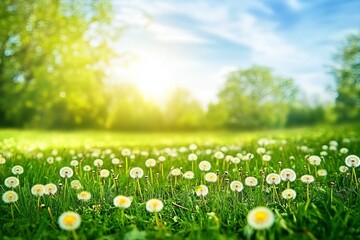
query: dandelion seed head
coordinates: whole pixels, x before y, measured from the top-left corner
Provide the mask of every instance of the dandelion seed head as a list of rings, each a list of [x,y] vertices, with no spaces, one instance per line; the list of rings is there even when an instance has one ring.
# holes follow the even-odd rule
[[[279,175],[275,173],[271,173],[267,175],[266,178],[266,182],[271,185],[275,185],[273,184],[277,185],[280,184],[281,180],[281,179],[280,175]]]
[[[345,158],[345,163],[348,167],[352,167],[356,168],[360,166],[360,158],[358,156],[354,155],[350,155]]]
[[[210,182],[216,182],[218,178],[217,174],[213,172],[208,172],[210,173],[206,173],[205,176],[205,181]]]
[[[74,173],[72,168],[68,167],[62,167],[60,170],[60,176],[63,178],[70,178],[72,177]]]
[[[6,203],[13,203],[17,201],[18,199],[18,194],[14,191],[6,191],[2,196],[2,200]]]
[[[257,207],[253,209],[248,213],[247,218],[248,224],[253,228],[257,230],[261,230],[269,228],[274,224],[275,218],[273,213],[269,208],[265,207]]]
[[[13,176],[9,176],[11,177],[7,177],[4,182],[5,186],[9,188],[15,188],[15,187],[19,186],[20,183],[19,179]]]
[[[45,188],[44,185],[41,184],[38,184],[34,185],[31,189],[31,193],[35,196],[43,196],[45,192]]]
[[[237,180],[233,181],[230,183],[230,189],[233,191],[241,192],[243,189],[243,184],[239,181],[235,181]]]
[[[22,166],[18,165],[14,166],[12,169],[12,173],[15,175],[20,175],[24,172],[24,168]]]
[[[163,202],[161,200],[157,199],[151,199],[146,202],[146,207],[147,211],[152,212],[158,212],[162,210],[164,206]]]
[[[203,197],[207,195],[209,190],[208,191],[208,187],[205,185],[198,185],[200,186],[196,187],[195,192],[197,196],[203,196]]]
[[[280,173],[281,179],[284,181],[288,181],[292,182],[296,180],[296,172],[292,169],[288,168],[284,168]]]
[[[250,177],[245,178],[245,185],[248,186],[253,187],[257,186],[258,182],[258,180],[254,177],[250,176]]]
[[[314,182],[315,179],[314,178],[312,175],[307,174],[302,176],[301,177],[301,181],[305,183],[309,183],[307,184]]]
[[[210,162],[203,160],[205,161],[201,161],[199,164],[199,169],[202,171],[209,171],[211,169],[211,165]]]
[[[296,197],[296,191],[292,189],[288,188],[290,189],[285,189],[282,193],[282,197],[285,199],[289,200],[290,199],[295,199]]]
[[[144,172],[142,168],[139,167],[135,167],[131,169],[130,172],[130,176],[135,179],[137,178],[141,178],[144,174]]]
[[[155,167],[156,163],[156,160],[152,158],[148,159],[145,161],[145,166],[149,168]]]
[[[58,220],[59,226],[63,229],[69,231],[75,230],[80,227],[81,222],[81,218],[79,214],[75,212],[69,211],[61,214]]]
[[[115,207],[124,208],[129,208],[131,206],[132,200],[128,197],[120,195],[116,197],[115,197],[113,201],[113,203]]]

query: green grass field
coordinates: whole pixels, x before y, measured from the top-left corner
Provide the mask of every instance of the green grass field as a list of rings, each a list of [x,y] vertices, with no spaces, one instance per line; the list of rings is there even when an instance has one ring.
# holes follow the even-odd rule
[[[360,237],[360,204],[357,160],[360,153],[360,125],[343,125],[334,127],[320,127],[258,132],[132,133],[119,133],[88,131],[62,132],[0,130],[0,193],[3,197],[0,206],[0,239],[205,239],[355,239]],[[274,223],[270,214],[256,215],[255,221],[262,224],[269,220],[270,225],[259,231],[247,217],[250,211],[259,206],[265,206],[274,214]],[[81,224],[73,230],[64,230],[63,223],[73,226],[72,217],[59,219],[61,214],[68,211],[79,213]],[[129,197],[131,204],[128,208],[114,206],[114,198],[120,195]],[[294,170],[297,179],[288,181],[283,177],[279,184],[275,179],[288,168]],[[165,205],[159,208],[159,212],[150,212],[146,202],[151,199],[158,199]],[[145,173],[135,178],[129,174],[134,167],[140,167]],[[286,199],[285,189],[293,189],[296,193],[295,198]],[[206,159],[212,167],[205,172],[200,163]],[[57,192],[47,192],[51,182],[56,186]],[[311,175],[315,181],[307,183],[303,175]],[[92,195],[89,200],[81,200],[81,196],[87,196],[84,190]],[[276,173],[273,183],[269,177],[270,173]],[[209,192],[201,191],[200,185],[206,186]],[[66,172],[59,173],[63,167],[71,167]],[[252,183],[248,177],[255,177],[257,184]],[[148,167],[153,161],[147,159],[155,159],[155,166]],[[344,159],[353,154],[347,164]],[[236,185],[234,181],[240,181],[242,188]]]

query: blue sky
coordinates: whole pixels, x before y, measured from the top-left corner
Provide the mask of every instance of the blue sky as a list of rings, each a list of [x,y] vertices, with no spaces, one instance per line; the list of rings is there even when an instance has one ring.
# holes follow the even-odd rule
[[[124,57],[115,62],[112,77],[122,81],[131,81],[137,84],[146,97],[161,101],[174,86],[186,87],[204,104],[216,100],[216,95],[226,78],[226,73],[237,68],[247,68],[256,64],[272,68],[275,74],[293,78],[303,93],[312,101],[332,101],[335,95],[326,89],[334,84],[332,77],[328,72],[328,67],[332,62],[332,57],[336,50],[340,46],[346,35],[360,31],[360,0],[318,0],[314,1],[288,0],[236,0],[210,1],[151,0],[115,0],[116,24],[128,26],[115,46],[118,51],[123,53]]]

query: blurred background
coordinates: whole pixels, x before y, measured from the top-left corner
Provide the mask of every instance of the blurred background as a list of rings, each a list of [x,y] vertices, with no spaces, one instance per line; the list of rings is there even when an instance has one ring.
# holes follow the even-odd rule
[[[268,129],[320,124],[360,121],[360,0],[329,0],[309,1],[294,0],[212,1],[189,1],[171,0],[167,1],[125,0],[1,0],[0,5],[0,128],[80,129],[98,129],[142,131],[202,130],[234,129],[239,130]]]

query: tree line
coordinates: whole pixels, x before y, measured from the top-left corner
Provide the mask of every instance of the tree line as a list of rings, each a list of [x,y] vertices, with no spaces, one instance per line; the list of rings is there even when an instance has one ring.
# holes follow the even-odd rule
[[[345,40],[334,59],[334,64],[331,68],[335,83],[337,96],[334,105],[319,105],[306,104],[299,96],[299,90],[292,79],[274,75],[270,68],[262,66],[253,66],[246,69],[239,69],[228,74],[225,84],[219,90],[216,103],[209,103],[205,108],[188,90],[179,88],[174,90],[163,106],[145,99],[135,85],[128,83],[115,84],[106,81],[106,65],[116,56],[112,47],[112,42],[120,37],[122,31],[113,23],[114,11],[110,0],[53,1],[27,0],[0,0],[0,127],[30,127],[51,129],[56,128],[65,129],[86,128],[128,130],[184,130],[207,129],[254,129],[315,124],[327,121],[360,121],[360,33],[351,35]]]

